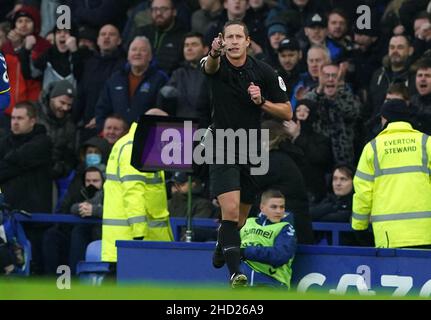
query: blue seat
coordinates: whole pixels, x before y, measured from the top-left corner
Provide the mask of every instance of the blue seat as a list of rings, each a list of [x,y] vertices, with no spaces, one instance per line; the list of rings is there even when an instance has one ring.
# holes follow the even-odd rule
[[[97,240],[92,242],[87,246],[86,253],[86,261],[96,262],[101,261],[101,245],[102,241],[101,240]]]
[[[107,262],[101,262],[101,240],[91,242],[87,247],[86,254],[86,260],[78,263],[76,270],[76,274],[79,276],[80,282],[97,286],[101,285],[105,277],[109,272],[109,268],[110,264]]]

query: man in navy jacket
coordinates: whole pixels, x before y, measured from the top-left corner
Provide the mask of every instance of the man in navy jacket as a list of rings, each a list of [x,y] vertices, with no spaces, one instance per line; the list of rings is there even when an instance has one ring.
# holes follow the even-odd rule
[[[100,132],[103,127],[104,121],[110,115],[114,113],[118,114],[125,118],[129,124],[136,120],[140,115],[144,114],[147,110],[156,106],[158,92],[166,83],[168,79],[166,74],[151,64],[152,56],[151,44],[147,38],[142,36],[138,36],[131,42],[128,52],[128,62],[123,70],[117,71],[107,80],[96,105],[96,126]]]

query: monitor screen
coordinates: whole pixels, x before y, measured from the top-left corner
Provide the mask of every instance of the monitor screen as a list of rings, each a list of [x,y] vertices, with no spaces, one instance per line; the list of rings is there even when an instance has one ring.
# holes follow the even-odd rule
[[[193,162],[192,156],[193,154],[193,136],[198,127],[198,123],[196,119],[188,118],[181,118],[161,116],[145,115],[140,118],[134,139],[131,164],[139,171],[156,171],[160,170],[171,171],[178,171],[193,172],[192,166]]]

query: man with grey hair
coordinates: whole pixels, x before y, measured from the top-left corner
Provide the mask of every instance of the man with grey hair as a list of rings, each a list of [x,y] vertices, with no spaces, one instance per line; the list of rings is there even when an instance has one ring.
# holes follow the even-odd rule
[[[291,101],[293,107],[296,107],[296,101],[303,98],[305,94],[315,88],[319,85],[319,75],[321,66],[331,62],[330,55],[328,49],[322,46],[313,45],[308,49],[307,54],[307,72],[301,74],[300,78],[298,83],[293,90],[293,93]]]
[[[96,125],[100,132],[107,116],[113,113],[123,116],[129,124],[136,120],[149,109],[155,106],[158,92],[164,86],[168,79],[166,74],[150,63],[152,59],[152,52],[151,45],[147,37],[138,36],[131,42],[128,52],[128,62],[123,69],[116,72],[107,80],[96,105]]]

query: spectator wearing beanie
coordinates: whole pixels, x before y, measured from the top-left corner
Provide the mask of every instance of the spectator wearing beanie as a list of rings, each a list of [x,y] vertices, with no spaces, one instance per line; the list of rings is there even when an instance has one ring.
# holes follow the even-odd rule
[[[279,67],[277,70],[278,74],[282,77],[287,88],[287,95],[291,101],[293,96],[293,91],[296,85],[298,85],[302,71],[303,66],[302,59],[303,56],[300,48],[299,43],[294,37],[288,37],[280,42],[278,49],[278,55]]]
[[[407,102],[401,99],[392,99],[385,102],[382,106],[381,111],[382,125],[386,127],[389,123],[396,122],[406,122],[410,123],[412,121],[413,111],[412,107],[408,106]]]
[[[253,50],[256,58],[266,62],[274,68],[279,70],[280,66],[278,59],[278,53],[277,51],[279,47],[281,41],[285,39],[287,35],[288,31],[283,21],[273,20],[267,27],[268,30],[267,35],[268,43],[267,47],[265,51],[261,50],[259,51],[260,47],[256,48],[252,46],[251,47]]]
[[[98,32],[97,30],[87,26],[83,25],[84,26],[79,26],[78,31],[78,47],[82,48],[86,48],[91,51],[96,51],[97,49],[97,44]]]
[[[9,71],[9,76],[11,87],[11,102],[10,107],[4,112],[10,115],[15,104],[20,101],[26,100],[37,101],[41,90],[41,81],[34,79],[25,79],[22,71],[17,72],[17,70],[22,70],[22,66],[19,57],[22,51],[31,44],[32,46],[30,56],[34,60],[40,57],[51,45],[48,41],[38,35],[40,30],[40,14],[37,9],[29,6],[22,6],[15,14],[13,18],[13,29],[9,32],[8,37],[9,41],[5,43],[2,49],[6,59]]]
[[[42,94],[38,104],[39,112],[38,123],[45,126],[48,135],[51,139],[53,143],[52,162],[52,178],[55,179],[66,177],[74,167],[76,163],[75,158],[75,144],[76,128],[71,118],[70,112],[75,94],[75,89],[71,83],[67,80],[63,80],[51,83],[48,87]]]

